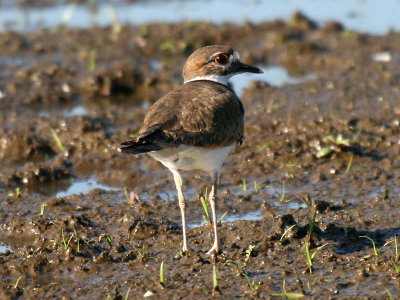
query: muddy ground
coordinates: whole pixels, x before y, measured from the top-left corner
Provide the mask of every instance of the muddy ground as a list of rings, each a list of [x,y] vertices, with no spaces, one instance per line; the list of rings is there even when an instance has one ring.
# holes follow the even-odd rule
[[[395,237],[400,234],[399,166],[400,142],[400,33],[390,33],[384,36],[372,36],[350,32],[334,21],[319,28],[307,18],[297,15],[287,22],[217,26],[207,23],[188,22],[172,25],[161,24],[133,27],[94,28],[83,30],[56,29],[42,30],[30,34],[0,33],[0,200],[0,241],[3,246],[0,256],[0,299],[136,299],[151,295],[153,299],[266,298],[303,295],[315,299],[383,299],[400,297],[399,256]],[[168,171],[148,156],[135,157],[118,153],[116,149],[120,142],[137,132],[148,108],[156,99],[181,83],[181,70],[187,56],[195,49],[208,44],[234,45],[244,62],[266,67],[273,65],[284,66],[292,76],[313,75],[307,80],[299,84],[274,87],[261,81],[251,83],[242,95],[246,113],[245,143],[231,153],[223,167],[218,205],[218,214],[228,213],[219,226],[225,253],[215,258],[206,254],[212,243],[212,227],[203,221],[204,212],[199,199],[210,179],[199,173],[185,173],[185,188],[188,204],[190,253],[180,256],[181,234],[180,214],[172,178]],[[57,193],[89,178],[105,186],[86,193],[57,197]],[[165,287],[159,283],[161,261],[164,266]],[[308,247],[314,259],[310,268],[305,254]],[[219,288],[213,288],[214,266]],[[130,203],[125,196],[124,187],[132,194]]]

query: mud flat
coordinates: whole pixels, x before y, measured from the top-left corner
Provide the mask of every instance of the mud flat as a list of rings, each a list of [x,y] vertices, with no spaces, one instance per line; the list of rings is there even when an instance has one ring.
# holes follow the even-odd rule
[[[399,262],[400,209],[399,190],[400,168],[400,88],[400,34],[392,32],[380,37],[348,31],[340,23],[331,22],[321,27],[299,13],[287,21],[218,25],[202,22],[80,29],[44,29],[27,34],[8,32],[0,33],[0,213],[0,299],[79,299],[135,299],[147,296],[157,299],[200,299],[266,298],[303,295],[315,299],[383,299],[400,297]],[[220,224],[225,253],[215,259],[205,254],[212,242],[212,227],[202,218],[205,214],[199,200],[207,186],[207,178],[197,173],[185,173],[188,203],[190,253],[180,256],[181,229],[178,205],[171,176],[162,166],[146,156],[136,158],[119,154],[114,148],[129,135],[135,135],[150,104],[181,82],[180,72],[186,58],[193,50],[205,45],[222,43],[235,46],[244,62],[278,70],[290,79],[271,84],[262,80],[243,84],[242,98],[246,109],[245,143],[230,155],[223,169],[218,212],[227,213]],[[159,283],[160,266],[163,261],[165,285]],[[135,196],[128,202],[123,189]],[[218,289],[213,285],[213,272],[218,280]]]

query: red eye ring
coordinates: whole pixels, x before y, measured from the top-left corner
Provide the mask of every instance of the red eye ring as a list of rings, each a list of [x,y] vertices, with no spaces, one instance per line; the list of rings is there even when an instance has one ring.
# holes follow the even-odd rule
[[[229,59],[228,55],[224,53],[219,53],[221,54],[216,55],[214,59],[214,62],[221,65],[225,65],[229,60]]]

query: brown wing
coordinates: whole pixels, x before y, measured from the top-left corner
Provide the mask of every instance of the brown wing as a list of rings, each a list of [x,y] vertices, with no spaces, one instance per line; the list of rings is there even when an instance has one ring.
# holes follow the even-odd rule
[[[142,129],[140,130],[138,138],[130,142],[140,146],[146,145],[150,148],[165,147],[182,144],[207,147],[226,146],[239,141],[243,138],[244,116],[243,107],[239,99],[231,89],[223,85],[207,81],[195,81],[186,84],[171,92],[158,100],[150,109],[146,116]],[[148,150],[151,151],[160,149]]]

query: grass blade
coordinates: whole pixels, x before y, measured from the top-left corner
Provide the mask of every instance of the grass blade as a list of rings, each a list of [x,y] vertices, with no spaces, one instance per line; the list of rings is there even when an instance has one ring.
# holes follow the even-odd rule
[[[217,273],[215,265],[213,267],[213,288],[214,290],[218,289],[218,286]]]
[[[161,262],[160,269],[160,283],[163,288],[165,288],[165,284],[164,271],[164,262]]]
[[[64,146],[62,142],[58,136],[55,130],[53,129],[51,129],[51,132],[54,139],[57,145],[60,150],[60,151],[64,151]]]

